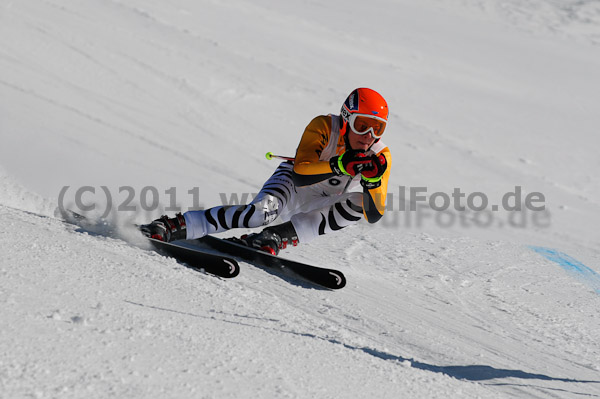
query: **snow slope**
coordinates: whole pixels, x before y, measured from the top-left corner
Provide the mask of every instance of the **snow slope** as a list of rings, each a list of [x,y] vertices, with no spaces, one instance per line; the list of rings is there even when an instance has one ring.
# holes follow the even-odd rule
[[[600,397],[600,275],[600,217],[599,148],[600,9],[595,1],[447,0],[347,2],[203,1],[29,0],[0,2],[0,304],[0,397],[433,397]],[[263,158],[266,151],[292,156],[302,130],[314,115],[337,111],[349,91],[363,85],[379,90],[390,103],[391,117],[385,139],[395,157],[390,185],[395,207],[378,226],[362,223],[338,234],[286,251],[285,256],[342,269],[350,282],[341,292],[323,291],[246,264],[237,279],[226,281],[193,271],[130,240],[111,238],[64,224],[53,217],[60,195],[72,207],[78,187],[94,187],[83,197],[102,214],[111,193],[111,216],[139,222],[158,216],[162,209],[143,212],[143,188],[153,186],[162,208],[176,203],[184,210],[255,192],[276,166]],[[539,192],[545,195],[546,214],[494,212],[491,225],[480,228],[473,213],[457,214],[452,224],[428,207],[419,214],[399,210],[399,187],[427,187],[428,192],[484,192],[496,205],[504,194],[520,185],[524,194]],[[115,212],[131,191],[136,212]]]

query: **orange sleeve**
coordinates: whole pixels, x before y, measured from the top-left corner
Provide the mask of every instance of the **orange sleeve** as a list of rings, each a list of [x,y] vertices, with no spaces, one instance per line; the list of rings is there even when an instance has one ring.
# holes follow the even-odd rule
[[[377,155],[383,154],[386,157],[387,167],[382,177],[381,184],[379,187],[369,190],[365,190],[363,196],[363,207],[366,220],[370,223],[374,223],[380,220],[384,214],[388,183],[391,170],[392,162],[391,152],[387,146]]]
[[[314,118],[306,128],[297,149],[294,164],[294,172],[300,175],[316,175],[332,173],[332,171],[328,161],[320,161],[321,154],[327,145],[331,134],[331,117],[322,115]]]

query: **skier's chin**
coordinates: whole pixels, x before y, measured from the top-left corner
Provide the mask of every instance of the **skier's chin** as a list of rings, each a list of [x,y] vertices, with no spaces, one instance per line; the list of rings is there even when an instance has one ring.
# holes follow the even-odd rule
[[[367,151],[369,148],[371,144],[372,143],[357,143],[354,149],[357,150]]]

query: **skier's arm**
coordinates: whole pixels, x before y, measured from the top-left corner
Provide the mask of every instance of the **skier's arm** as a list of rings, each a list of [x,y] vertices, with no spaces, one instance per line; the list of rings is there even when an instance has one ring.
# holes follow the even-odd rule
[[[386,147],[379,153],[376,155],[384,155],[387,163],[387,167],[381,178],[381,183],[378,187],[370,189],[364,188],[363,191],[363,210],[365,218],[369,223],[376,223],[382,218],[385,210],[385,203],[386,199],[388,182],[390,174],[392,161],[391,154],[388,147]]]
[[[331,129],[330,125],[331,121],[329,116],[318,116],[312,120],[305,130],[296,152],[293,174],[294,183],[298,186],[304,186],[314,184],[330,178],[334,175],[328,161],[322,161],[319,159],[329,140]]]

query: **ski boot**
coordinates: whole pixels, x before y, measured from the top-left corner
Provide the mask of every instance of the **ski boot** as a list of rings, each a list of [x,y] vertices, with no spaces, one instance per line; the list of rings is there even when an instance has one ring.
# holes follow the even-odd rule
[[[288,245],[297,246],[299,241],[298,240],[297,234],[291,222],[287,222],[276,226],[271,226],[264,229],[259,233],[255,233],[232,239],[231,240],[247,246],[252,247],[276,256],[281,249],[285,249]]]
[[[186,239],[187,232],[185,219],[181,213],[177,213],[174,218],[169,218],[165,215],[155,220],[149,224],[139,226],[140,227],[141,232],[147,237],[166,242],[169,242],[177,240]]]

